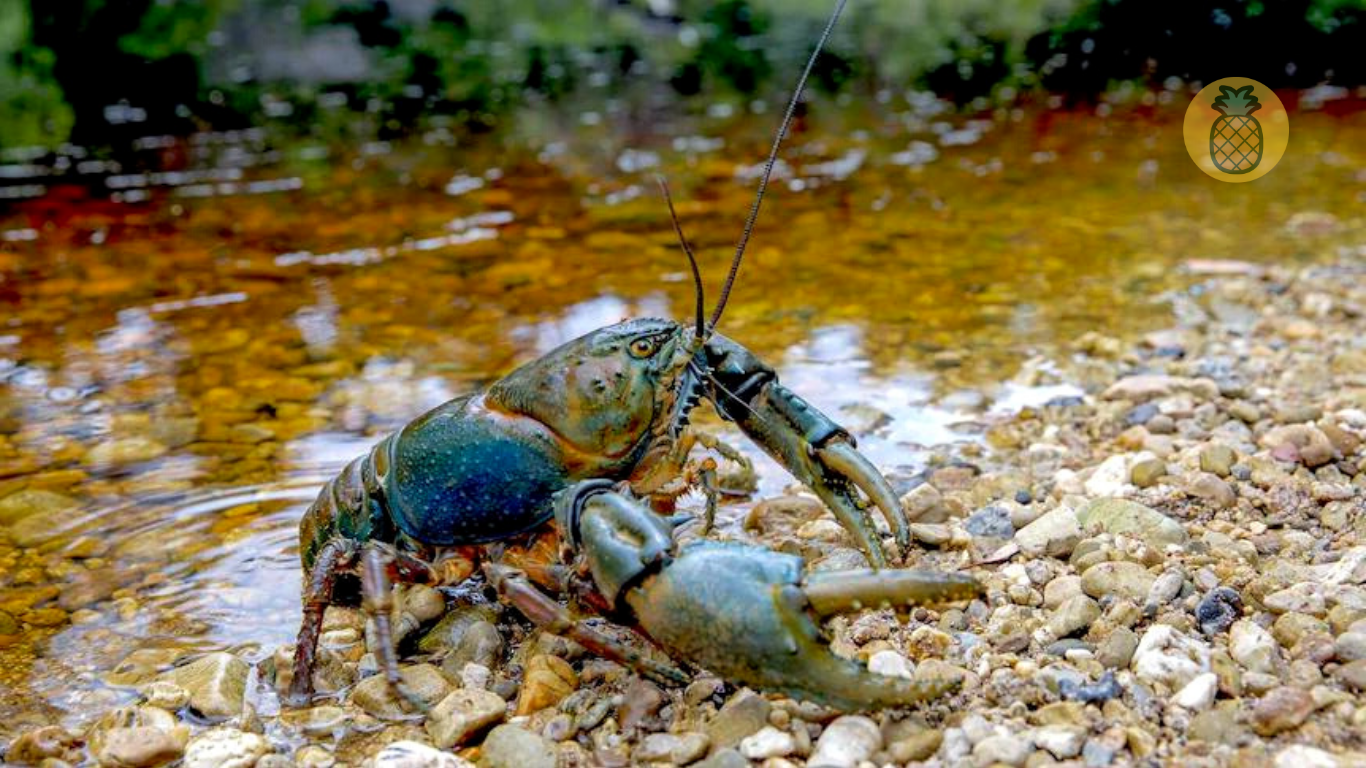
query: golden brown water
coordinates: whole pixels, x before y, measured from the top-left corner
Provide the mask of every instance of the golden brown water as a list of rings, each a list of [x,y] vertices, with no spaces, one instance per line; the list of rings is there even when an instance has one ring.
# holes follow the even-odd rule
[[[92,200],[63,189],[0,214],[0,499],[35,488],[66,496],[54,512],[23,519],[0,538],[0,618],[18,633],[0,639],[0,737],[59,708],[78,721],[93,703],[127,698],[114,667],[136,648],[255,648],[258,656],[293,638],[297,620],[296,520],[322,481],[374,440],[434,404],[476,387],[569,338],[630,315],[687,315],[692,290],[652,175],[665,172],[715,292],[744,214],[772,115],[718,124],[702,118],[663,124],[525,125],[521,133],[458,146],[422,141],[348,151],[305,146],[271,153],[256,137],[218,136],[178,145],[197,175],[116,178],[119,201]],[[836,417],[868,425],[867,405],[891,417],[861,444],[882,466],[919,466],[925,445],[972,439],[983,413],[1079,391],[1047,376],[1011,383],[1029,358],[1058,359],[1087,331],[1126,338],[1171,324],[1170,297],[1193,281],[1179,266],[1193,258],[1299,262],[1363,247],[1366,141],[1361,114],[1296,113],[1289,152],[1275,172],[1251,185],[1219,184],[1191,165],[1181,139],[1180,109],[1114,117],[1039,109],[977,122],[911,111],[847,112],[821,105],[788,148],[722,328],[780,367],[787,383]],[[764,463],[763,489],[774,492],[789,479]]]

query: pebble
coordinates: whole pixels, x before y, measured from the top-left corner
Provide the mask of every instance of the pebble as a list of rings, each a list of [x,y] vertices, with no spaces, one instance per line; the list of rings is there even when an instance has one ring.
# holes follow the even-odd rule
[[[1273,457],[1281,461],[1300,463],[1311,468],[1322,466],[1333,460],[1336,450],[1332,443],[1324,433],[1316,427],[1308,424],[1292,424],[1273,428],[1259,438],[1259,444],[1270,450]]]
[[[972,750],[972,754],[975,764],[983,768],[996,765],[1022,766],[1034,750],[1034,745],[1029,739],[1011,734],[1000,734],[987,737],[975,743]]]
[[[1061,760],[1071,759],[1079,755],[1083,747],[1088,731],[1087,727],[1075,725],[1054,725],[1035,728],[1030,733],[1030,738],[1037,748],[1045,750],[1055,758]]]
[[[1267,674],[1275,674],[1281,664],[1278,648],[1273,636],[1258,624],[1250,620],[1245,619],[1234,622],[1229,633],[1229,651],[1232,658],[1248,671]]]
[[[899,652],[892,650],[884,650],[874,653],[869,657],[867,666],[869,671],[876,674],[912,679],[914,675],[914,667],[910,661]]]
[[[1212,705],[1218,690],[1218,677],[1215,673],[1210,672],[1197,675],[1172,697],[1172,703],[1185,709],[1197,712],[1205,710]]]
[[[4,754],[5,762],[22,765],[39,764],[48,759],[69,762],[78,762],[83,740],[77,735],[58,725],[48,725],[25,731],[20,736],[10,743]]]
[[[247,677],[251,669],[246,662],[229,653],[216,651],[166,673],[160,679],[174,683],[189,693],[188,706],[202,716],[210,719],[233,717],[242,712]]]
[[[169,450],[165,445],[150,438],[133,436],[106,441],[95,445],[86,455],[86,462],[97,469],[109,469],[152,460],[166,454]]]
[[[741,740],[738,751],[746,758],[752,760],[763,760],[774,757],[781,757],[791,754],[796,751],[796,742],[792,735],[769,725]]]
[[[1341,665],[1334,674],[1346,687],[1366,693],[1366,658]]]
[[[710,741],[706,734],[698,732],[688,732],[679,734],[667,733],[652,733],[644,737],[633,754],[635,762],[665,762],[677,765],[685,765],[695,762],[705,755],[710,745]]]
[[[1228,587],[1220,586],[1208,592],[1197,605],[1195,616],[1198,627],[1205,635],[1213,635],[1227,630],[1241,614],[1242,600],[1238,592]]]
[[[207,730],[191,740],[185,751],[181,768],[250,768],[269,751],[267,742],[259,735],[232,728],[219,727]]]
[[[1162,624],[1154,624],[1144,634],[1133,657],[1132,668],[1139,679],[1151,684],[1161,684],[1172,690],[1180,690],[1196,676],[1207,669],[1209,649],[1203,642],[1189,638],[1172,627]]]
[[[1274,768],[1337,768],[1348,765],[1329,752],[1307,745],[1297,744],[1288,746],[1282,749],[1275,755],[1273,764]],[[1355,766],[1362,764],[1354,762]]]
[[[665,702],[665,695],[655,684],[640,678],[635,678],[623,693],[623,700],[617,711],[617,719],[622,729],[627,730],[639,727],[648,719],[655,717]]]
[[[1191,496],[1205,501],[1212,509],[1225,509],[1233,506],[1237,500],[1237,494],[1229,483],[1214,474],[1203,472],[1197,472],[1187,477],[1185,481],[1186,492]]]
[[[705,728],[714,752],[737,746],[742,740],[763,728],[768,722],[771,705],[764,697],[749,691],[742,691],[731,698],[711,720]]]
[[[426,732],[437,747],[445,748],[461,745],[489,726],[503,719],[506,713],[506,703],[502,697],[490,691],[458,689],[452,692],[439,702],[429,715],[425,724]]]
[[[1108,633],[1096,651],[1096,658],[1103,666],[1113,669],[1128,668],[1139,643],[1139,638],[1134,632],[1126,627],[1117,627]]]
[[[1060,507],[1043,515],[1015,533],[1015,539],[1022,553],[1032,557],[1046,557],[1065,558],[1070,555],[1083,536],[1082,528],[1075,512],[1071,508]]]
[[[977,511],[963,521],[963,529],[975,537],[984,538],[1011,538],[1015,533],[1009,510],[999,505],[991,505]]]
[[[383,674],[376,674],[365,678],[355,685],[348,698],[349,703],[380,719],[400,719],[413,712],[413,705],[406,698],[394,691]],[[400,667],[399,674],[410,693],[430,707],[443,699],[452,689],[452,684],[438,668],[430,663]]]
[[[1257,702],[1253,709],[1250,719],[1251,725],[1256,732],[1264,736],[1270,736],[1300,726],[1315,709],[1313,697],[1309,693],[1297,688],[1286,686],[1281,686],[1271,690]]]
[[[1062,638],[1087,630],[1101,615],[1100,607],[1093,599],[1085,595],[1074,595],[1056,609],[1048,621],[1048,627],[1055,637]]]
[[[1161,549],[1168,545],[1184,545],[1189,537],[1181,524],[1157,511],[1136,502],[1119,498],[1102,498],[1090,502],[1077,511],[1077,518],[1086,531],[1128,535],[1138,538],[1151,546]]]
[[[188,729],[183,726],[168,729],[151,726],[112,727],[101,733],[99,743],[95,750],[95,757],[101,765],[116,768],[140,768],[159,765],[176,760],[186,751],[186,743],[189,737]],[[187,754],[186,766],[190,765]]]
[[[474,764],[455,755],[415,741],[404,740],[391,743],[382,749],[366,764],[368,768],[473,768]]]
[[[505,724],[494,727],[482,744],[480,764],[486,768],[556,768],[556,750],[553,743],[539,735],[516,725]]]
[[[564,659],[553,655],[541,654],[532,657],[526,666],[521,687],[517,699],[515,715],[527,715],[556,705],[578,687],[578,677],[571,666]]]
[[[1149,570],[1139,564],[1126,561],[1112,561],[1099,563],[1087,569],[1082,575],[1081,587],[1085,594],[1097,599],[1113,596],[1129,599],[1137,603],[1144,601],[1156,578]]]
[[[826,727],[815,744],[814,751],[806,763],[811,766],[830,766],[834,768],[853,768],[873,755],[882,746],[882,733],[877,723],[867,717],[855,715],[845,715],[834,720]]]
[[[39,489],[24,489],[8,495],[0,500],[0,526],[9,526],[31,516],[37,516],[42,520],[49,521],[53,524],[58,524],[80,507],[80,503],[71,497],[51,491]]]
[[[1237,454],[1232,448],[1218,443],[1211,443],[1202,448],[1199,454],[1198,462],[1201,471],[1222,478],[1230,477],[1233,465],[1237,462]]]

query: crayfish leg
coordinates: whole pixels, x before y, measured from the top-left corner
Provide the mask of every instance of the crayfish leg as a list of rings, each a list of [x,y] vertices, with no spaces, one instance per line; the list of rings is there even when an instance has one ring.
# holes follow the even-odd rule
[[[574,619],[565,608],[535,587],[520,570],[492,562],[484,564],[484,571],[489,584],[495,588],[499,595],[541,629],[573,640],[595,655],[620,663],[657,682],[678,685],[685,684],[691,679],[676,667],[650,659],[639,651],[599,632],[583,621]]]
[[[370,542],[362,549],[361,580],[363,609],[374,622],[379,662],[390,688],[401,696],[419,712],[424,713],[430,709],[430,705],[412,692],[401,679],[391,623],[393,608],[393,585],[396,580],[402,583],[438,584],[443,582],[446,570],[384,543]]]
[[[318,551],[306,580],[303,592],[303,617],[295,648],[293,676],[287,700],[293,706],[306,706],[312,697],[313,689],[312,675],[325,609],[331,602],[337,576],[350,571],[355,562],[358,549],[356,542],[348,539],[337,538],[330,541]]]

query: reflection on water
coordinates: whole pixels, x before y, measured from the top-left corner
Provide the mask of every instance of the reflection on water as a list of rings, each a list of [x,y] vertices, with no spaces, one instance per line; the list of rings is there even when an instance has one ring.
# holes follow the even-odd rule
[[[768,122],[703,116],[647,125],[555,127],[547,137],[497,137],[466,147],[440,142],[339,149],[273,147],[261,133],[190,139],[187,168],[159,173],[89,166],[82,172],[107,176],[110,196],[96,198],[9,167],[5,195],[35,198],[0,215],[0,510],[0,630],[0,667],[5,668],[0,716],[59,706],[78,719],[91,701],[128,695],[110,687],[114,667],[136,649],[270,648],[291,638],[297,619],[296,521],[324,478],[402,422],[591,329],[641,314],[690,320],[692,285],[652,176],[667,174],[714,297],[744,214]],[[788,385],[855,431],[866,454],[885,468],[914,473],[949,443],[977,442],[992,417],[1082,391],[1048,369],[1089,332],[1125,338],[1169,324],[1171,311],[1197,301],[1177,265],[1187,260],[1301,260],[1361,246],[1366,157],[1358,113],[1299,115],[1294,150],[1272,175],[1251,185],[1214,184],[1186,159],[1178,112],[1096,116],[1058,111],[1011,111],[969,122],[929,109],[922,99],[876,113],[815,111],[789,147],[721,330],[775,364]],[[778,493],[791,478],[762,458],[761,492]],[[727,440],[757,455],[733,430]]]

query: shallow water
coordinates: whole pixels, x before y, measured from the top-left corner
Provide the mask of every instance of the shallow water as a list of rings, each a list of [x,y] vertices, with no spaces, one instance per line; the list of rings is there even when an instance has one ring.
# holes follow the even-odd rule
[[[127,697],[110,672],[135,648],[240,649],[259,656],[292,639],[299,613],[295,525],[320,483],[385,433],[439,402],[478,387],[571,337],[634,314],[684,318],[692,303],[690,281],[652,177],[665,173],[714,293],[740,226],[773,115],[652,119],[603,116],[560,122],[529,114],[516,132],[457,143],[440,130],[406,144],[339,147],[280,143],[259,132],[148,142],[179,170],[154,174],[100,168],[111,196],[86,196],[8,158],[9,197],[29,195],[0,216],[0,498],[39,488],[66,496],[71,506],[17,523],[0,545],[0,606],[25,626],[0,641],[0,734],[58,710],[80,721],[95,703]],[[1364,120],[1354,108],[1295,114],[1288,154],[1274,173],[1250,185],[1217,184],[1184,154],[1179,107],[1122,109],[1109,116],[1032,107],[971,121],[895,100],[872,110],[818,104],[788,146],[723,328],[779,367],[787,384],[860,433],[862,447],[878,464],[908,476],[923,467],[932,446],[978,440],[987,415],[1082,392],[1085,382],[1059,380],[1048,368],[1089,332],[1127,339],[1171,324],[1173,297],[1199,297],[1185,263],[1196,258],[1299,263],[1362,247],[1366,176]],[[791,479],[763,461],[761,492],[779,492]]]

